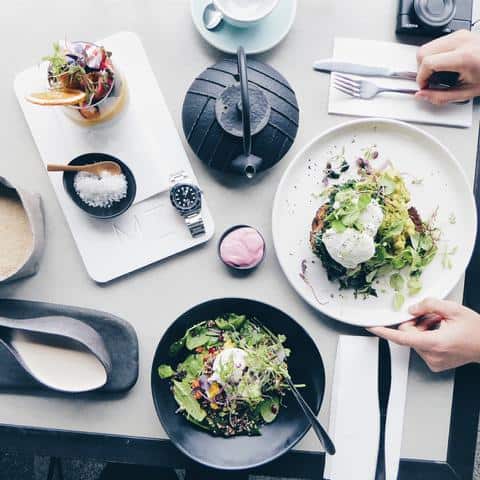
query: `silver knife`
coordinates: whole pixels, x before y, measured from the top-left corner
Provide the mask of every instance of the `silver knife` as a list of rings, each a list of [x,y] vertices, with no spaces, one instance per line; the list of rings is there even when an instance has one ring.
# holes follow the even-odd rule
[[[316,70],[330,73],[334,72],[365,76],[372,76],[396,78],[410,80],[416,80],[417,73],[409,71],[395,71],[395,70],[383,67],[377,67],[351,63],[345,62],[339,62],[332,59],[325,59],[314,62],[313,67]]]

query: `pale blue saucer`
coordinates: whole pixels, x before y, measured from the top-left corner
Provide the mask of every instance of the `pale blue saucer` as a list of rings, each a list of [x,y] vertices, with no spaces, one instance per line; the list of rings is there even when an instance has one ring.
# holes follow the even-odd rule
[[[270,15],[252,27],[244,28],[237,28],[225,22],[214,31],[208,31],[203,24],[203,12],[205,8],[212,0],[191,0],[191,11],[193,20],[197,29],[204,39],[214,47],[226,53],[235,54],[239,46],[243,46],[247,54],[259,54],[271,49],[283,40],[288,33],[292,26],[296,15],[297,0],[280,0],[278,5]]]

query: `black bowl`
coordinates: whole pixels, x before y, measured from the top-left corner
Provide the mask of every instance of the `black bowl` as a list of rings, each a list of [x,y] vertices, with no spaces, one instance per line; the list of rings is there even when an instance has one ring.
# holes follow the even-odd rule
[[[101,219],[110,219],[118,216],[124,213],[132,204],[136,195],[136,182],[133,174],[129,167],[118,159],[110,155],[102,153],[90,153],[75,157],[68,165],[84,165],[104,161],[112,161],[117,163],[121,168],[122,172],[125,176],[127,181],[127,193],[126,197],[119,201],[114,203],[109,207],[93,207],[84,202],[77,193],[74,187],[74,182],[75,172],[64,172],[63,177],[64,188],[77,206],[91,216]]]
[[[225,298],[212,300],[198,305],[181,315],[168,329],[160,341],[153,360],[151,376],[151,387],[156,411],[164,429],[171,440],[182,452],[194,460],[208,467],[227,470],[240,470],[253,468],[271,461],[285,453],[301,440],[310,427],[309,422],[291,394],[287,394],[284,405],[275,421],[262,427],[260,436],[238,436],[230,438],[217,437],[196,427],[185,419],[183,415],[174,413],[178,407],[170,390],[170,382],[159,378],[157,371],[158,366],[164,363],[175,364],[179,360],[170,358],[168,351],[171,344],[183,336],[186,329],[201,321],[214,318],[225,313],[237,313],[255,317],[275,333],[287,335],[286,346],[292,350],[288,362],[289,370],[294,382],[307,385],[300,391],[316,414],[319,411],[325,389],[325,374],[322,358],[313,340],[303,328],[289,316],[276,308],[254,300],[234,298]]]

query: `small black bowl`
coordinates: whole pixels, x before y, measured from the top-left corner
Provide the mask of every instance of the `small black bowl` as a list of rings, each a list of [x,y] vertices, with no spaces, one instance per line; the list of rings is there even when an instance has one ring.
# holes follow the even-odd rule
[[[262,234],[256,228],[249,225],[239,224],[241,225],[236,225],[229,228],[222,234],[219,240],[217,248],[217,253],[219,258],[225,266],[229,268],[230,270],[240,274],[246,274],[254,270],[264,261],[266,254],[266,243],[264,238]],[[252,266],[246,266],[244,267],[231,265],[225,262],[222,257],[220,249],[224,239],[228,235],[234,231],[241,228],[250,228],[254,230],[259,234],[263,241],[264,248],[263,255],[259,262]]]
[[[174,414],[178,407],[170,390],[170,381],[160,379],[157,370],[158,366],[165,363],[174,366],[184,358],[180,357],[172,358],[169,354],[170,345],[183,336],[186,330],[198,322],[215,318],[227,313],[245,314],[258,320],[276,334],[285,334],[287,338],[285,345],[292,351],[287,363],[293,382],[307,385],[300,391],[315,413],[319,412],[325,390],[325,374],[322,358],[314,342],[305,329],[285,313],[269,305],[253,300],[237,298],[225,298],[213,300],[197,305],[181,315],[167,330],[160,341],[154,356],[151,373],[151,388],[157,414],[164,429],[172,442],[186,455],[205,466],[225,470],[240,470],[253,468],[271,461],[286,453],[300,441],[310,428],[309,422],[292,395],[288,393],[284,399],[285,407],[281,409],[275,421],[262,427],[260,436],[237,436],[229,438],[214,436],[190,423],[182,414]]]
[[[63,181],[64,187],[67,192],[76,205],[91,216],[100,219],[110,219],[118,216],[124,213],[132,204],[136,195],[136,182],[133,174],[129,167],[118,159],[110,155],[102,153],[90,153],[75,157],[68,165],[84,165],[104,161],[112,161],[117,163],[121,168],[122,172],[125,176],[127,181],[127,193],[126,197],[119,201],[114,203],[109,207],[93,207],[85,203],[80,197],[76,191],[74,185],[74,178],[77,172],[64,172],[63,177]]]

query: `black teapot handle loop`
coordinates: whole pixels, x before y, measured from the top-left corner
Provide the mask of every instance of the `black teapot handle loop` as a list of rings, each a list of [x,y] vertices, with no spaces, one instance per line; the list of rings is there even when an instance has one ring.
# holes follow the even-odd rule
[[[246,55],[243,47],[240,46],[237,52],[238,72],[240,82],[241,98],[241,102],[242,108],[241,108],[243,132],[243,136],[244,154],[248,156],[251,154],[252,142],[250,116],[250,102],[248,88],[248,83],[247,68]]]

